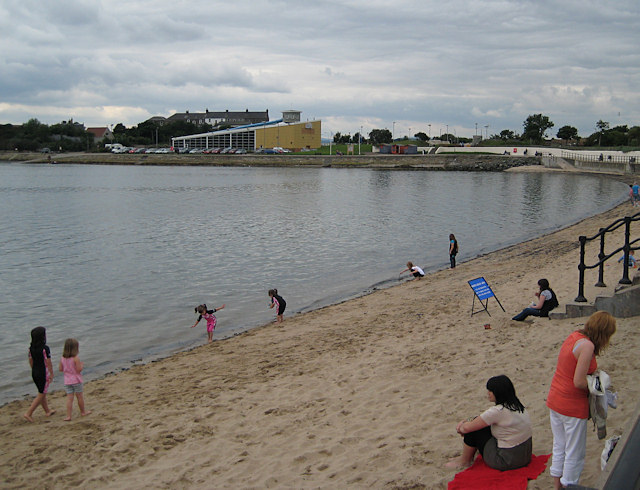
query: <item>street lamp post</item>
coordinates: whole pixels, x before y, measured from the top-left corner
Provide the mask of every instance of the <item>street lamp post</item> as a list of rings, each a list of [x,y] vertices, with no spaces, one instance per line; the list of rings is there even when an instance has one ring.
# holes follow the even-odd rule
[[[392,144],[395,140],[395,126],[396,122],[394,121],[393,120],[392,131]]]
[[[359,155],[361,155],[361,150],[362,132],[363,128],[361,125],[359,135],[359,142],[358,140],[359,146],[358,144]]]
[[[450,144],[449,133],[448,125],[447,123],[446,127],[447,143]]]
[[[429,135],[429,139],[431,139],[430,132],[431,134],[431,124],[428,124],[429,132],[428,137]]]

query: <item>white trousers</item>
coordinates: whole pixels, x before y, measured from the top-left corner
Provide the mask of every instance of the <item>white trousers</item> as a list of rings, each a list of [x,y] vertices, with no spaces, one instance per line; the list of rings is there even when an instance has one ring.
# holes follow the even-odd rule
[[[553,446],[552,463],[550,469],[550,473],[552,477],[561,477],[560,481],[563,486],[567,486],[571,484],[577,484],[584,466],[586,451],[586,437],[587,419],[581,419],[562,415],[550,409],[550,420],[553,437]]]

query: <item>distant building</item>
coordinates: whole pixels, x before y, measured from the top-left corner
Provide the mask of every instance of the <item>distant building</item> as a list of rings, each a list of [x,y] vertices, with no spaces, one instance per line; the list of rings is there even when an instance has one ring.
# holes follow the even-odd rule
[[[382,154],[417,154],[417,145],[404,145],[388,144],[384,144],[379,146],[379,152]]]
[[[172,138],[172,147],[181,150],[190,149],[231,148],[253,151],[258,149],[281,148],[298,151],[304,149],[315,149],[321,147],[321,120],[300,122],[300,111],[285,111],[282,118],[277,120],[254,123],[205,133],[176,137]],[[286,116],[289,123],[283,120]]]
[[[108,127],[95,127],[91,128],[86,128],[86,131],[94,135],[94,139],[97,141],[104,140],[108,140],[112,141],[114,138],[113,134]]]
[[[167,118],[166,118],[162,116],[154,116],[145,121],[146,122],[154,123],[160,126],[162,126],[167,122]]]
[[[250,111],[248,110],[235,112],[227,110],[219,112],[206,110],[203,112],[192,112],[176,113],[170,116],[166,119],[160,116],[156,116],[149,119],[148,122],[154,122],[161,125],[167,122],[182,121],[199,125],[208,124],[214,127],[225,126],[230,126],[232,127],[259,123],[268,122],[269,118],[268,110],[264,111]]]

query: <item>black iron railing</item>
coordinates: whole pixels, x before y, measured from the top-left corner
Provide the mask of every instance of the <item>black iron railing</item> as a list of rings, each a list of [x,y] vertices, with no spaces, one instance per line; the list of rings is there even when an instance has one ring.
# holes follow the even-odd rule
[[[637,159],[635,155],[615,154],[611,154],[605,155],[601,153],[597,154],[580,151],[562,150],[560,157],[585,162],[597,162],[620,163],[636,163]]]
[[[595,285],[597,287],[606,287],[604,280],[604,264],[607,260],[621,252],[624,252],[623,269],[623,275],[618,284],[631,284],[629,277],[629,257],[631,250],[635,251],[640,249],[640,238],[631,239],[631,223],[640,221],[640,212],[633,215],[618,219],[605,228],[601,228],[597,234],[592,237],[579,236],[580,247],[579,280],[578,295],[575,299],[576,302],[588,302],[584,295],[584,282],[585,270],[590,269],[599,268],[598,281]],[[624,245],[620,247],[608,254],[605,254],[605,240],[606,234],[614,231],[622,226],[625,226],[624,241]],[[585,250],[587,242],[597,239],[600,238],[600,251],[598,257],[598,262],[592,265],[585,265]]]

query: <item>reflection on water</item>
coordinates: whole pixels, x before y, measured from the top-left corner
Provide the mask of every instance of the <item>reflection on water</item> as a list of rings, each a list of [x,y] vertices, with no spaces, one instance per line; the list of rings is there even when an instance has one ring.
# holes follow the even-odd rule
[[[599,177],[539,174],[390,171],[355,169],[124,167],[98,166],[33,166],[0,164],[0,238],[3,252],[0,256],[0,357],[6,373],[0,381],[0,402],[33,391],[25,355],[31,327],[45,325],[55,361],[59,358],[65,337],[78,337],[89,378],[128,364],[130,360],[176,351],[205,341],[204,329],[191,329],[194,306],[228,304],[218,315],[217,339],[272,320],[273,311],[268,309],[267,290],[275,286],[287,300],[290,313],[304,311],[358,294],[377,284],[383,287],[397,282],[397,274],[409,259],[429,270],[448,265],[448,233],[455,233],[461,245],[460,261],[536,236],[612,206],[626,197],[625,185]]]

